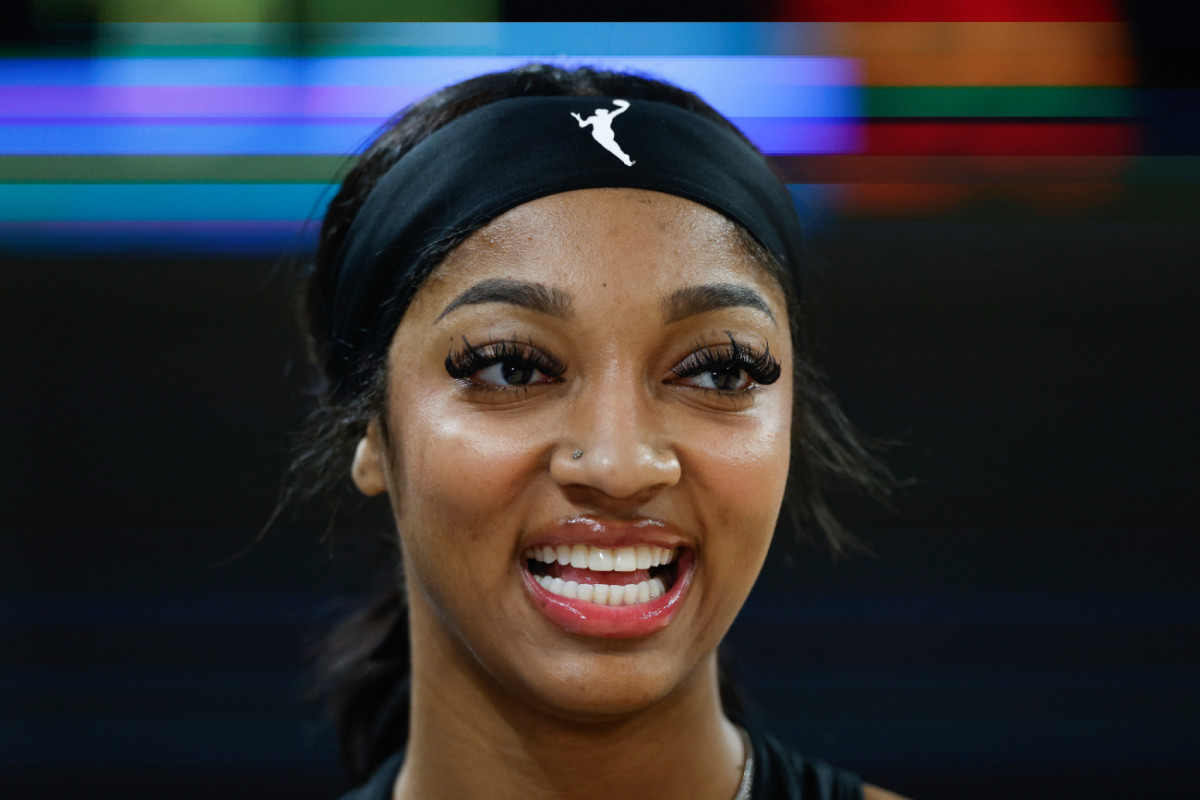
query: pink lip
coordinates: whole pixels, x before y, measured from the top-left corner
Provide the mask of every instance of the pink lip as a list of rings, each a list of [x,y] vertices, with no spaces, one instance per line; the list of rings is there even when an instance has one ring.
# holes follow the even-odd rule
[[[612,521],[583,516],[577,516],[553,524],[539,530],[521,546],[526,547],[533,545],[586,544],[613,548],[640,544],[655,545],[667,548],[687,547],[688,542],[673,527],[659,520],[647,519],[632,521]]]
[[[585,543],[608,547],[637,544],[649,544],[680,549],[677,559],[677,577],[665,594],[655,600],[630,606],[609,606],[553,594],[537,583],[532,574],[523,567],[521,571],[533,604],[550,622],[570,633],[600,638],[620,639],[642,637],[665,628],[675,616],[690,586],[694,557],[690,548],[682,546],[683,539],[662,522],[645,520],[632,523],[602,522],[589,518],[575,518],[538,533],[537,544],[562,544]]]

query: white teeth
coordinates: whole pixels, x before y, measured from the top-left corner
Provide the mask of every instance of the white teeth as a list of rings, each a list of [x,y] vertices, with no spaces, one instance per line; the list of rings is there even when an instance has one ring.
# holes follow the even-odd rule
[[[602,548],[580,544],[531,546],[523,553],[526,559],[550,565],[555,564],[598,572],[630,572],[649,569],[670,564],[677,554],[677,550],[648,545],[617,548]],[[619,606],[645,603],[661,597],[666,591],[665,582],[658,576],[637,583],[616,585],[581,583],[544,575],[534,577],[538,583],[553,594],[582,600],[600,605]]]
[[[616,550],[613,569],[619,572],[631,572],[637,570],[637,558],[635,548],[631,547],[621,548]]]
[[[613,571],[614,567],[614,559],[612,550],[590,547],[588,557],[588,563],[587,568],[592,571]]]
[[[637,569],[641,570],[648,569],[652,566],[652,560],[650,548],[646,546],[638,546],[636,549],[636,555]]]
[[[561,596],[614,607],[641,604],[661,597],[665,592],[665,585],[661,579],[657,577],[633,584],[621,585],[591,584],[568,581],[543,575],[536,578],[537,582],[551,593]]]

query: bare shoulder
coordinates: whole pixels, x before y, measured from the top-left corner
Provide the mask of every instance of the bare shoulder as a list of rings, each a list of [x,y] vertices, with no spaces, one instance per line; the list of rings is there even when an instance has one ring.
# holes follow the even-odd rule
[[[872,785],[863,785],[863,800],[907,800],[901,796]]]

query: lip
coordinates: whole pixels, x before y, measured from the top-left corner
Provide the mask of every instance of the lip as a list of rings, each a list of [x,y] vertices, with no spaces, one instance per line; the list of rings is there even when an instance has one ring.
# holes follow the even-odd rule
[[[648,602],[630,606],[609,606],[553,594],[537,583],[530,571],[522,566],[522,577],[534,607],[555,626],[569,633],[599,638],[618,639],[643,637],[663,629],[672,621],[689,589],[693,573],[694,552],[669,525],[657,520],[640,520],[632,522],[608,522],[586,517],[574,517],[540,531],[529,545],[550,545],[584,543],[597,546],[614,547],[642,544],[678,549],[676,578],[671,587],[660,597]]]
[[[586,544],[610,548],[642,544],[655,545],[670,549],[687,547],[688,541],[666,522],[654,519],[643,519],[628,521],[613,521],[584,516],[575,516],[540,529],[521,545],[522,551],[530,546]]]

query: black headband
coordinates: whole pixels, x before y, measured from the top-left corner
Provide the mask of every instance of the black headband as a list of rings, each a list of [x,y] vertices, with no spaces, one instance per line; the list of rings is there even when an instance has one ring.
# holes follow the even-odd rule
[[[617,187],[646,189],[684,197],[715,209],[747,229],[785,269],[794,270],[799,266],[800,225],[789,194],[757,151],[726,126],[672,104],[641,100],[560,96],[515,98],[491,103],[446,124],[398,160],[374,187],[349,229],[332,269],[331,350],[327,367],[336,397],[346,398],[364,387],[363,367],[384,354],[415,287],[405,285],[429,248],[455,234],[473,231],[511,208],[547,195],[586,188]]]

